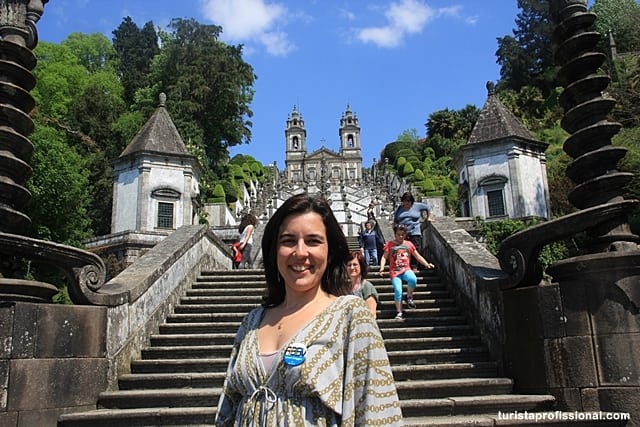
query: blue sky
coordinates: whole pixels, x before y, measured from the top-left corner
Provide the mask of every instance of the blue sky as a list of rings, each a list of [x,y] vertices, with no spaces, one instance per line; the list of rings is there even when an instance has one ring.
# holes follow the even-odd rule
[[[163,29],[172,18],[192,18],[204,24],[217,24],[223,27],[222,39],[231,44],[244,44],[244,60],[253,66],[257,78],[254,87],[252,143],[232,148],[231,154],[249,154],[265,164],[277,161],[280,168],[284,168],[284,131],[287,118],[296,104],[304,119],[307,130],[307,146],[310,152],[323,146],[335,151],[339,150],[338,130],[340,118],[348,104],[359,119],[364,166],[369,166],[384,147],[404,131],[414,129],[422,137],[427,132],[424,125],[430,113],[446,108],[459,109],[470,103],[482,108],[487,96],[486,81],[499,79],[499,67],[496,63],[497,38],[512,34],[518,12],[517,0],[392,0],[136,0],[52,0],[46,4],[44,14],[38,24],[39,40],[58,43],[73,32],[90,33],[101,32],[111,39],[113,30],[129,15],[140,28],[149,20]]]

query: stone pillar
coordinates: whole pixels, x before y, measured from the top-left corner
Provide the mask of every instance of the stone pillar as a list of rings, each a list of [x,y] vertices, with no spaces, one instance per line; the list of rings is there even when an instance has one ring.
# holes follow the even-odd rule
[[[138,205],[136,225],[136,230],[151,231],[154,229],[154,224],[149,224],[149,214],[150,206],[153,201],[151,197],[149,185],[151,167],[148,165],[142,165],[139,170],[138,196]]]

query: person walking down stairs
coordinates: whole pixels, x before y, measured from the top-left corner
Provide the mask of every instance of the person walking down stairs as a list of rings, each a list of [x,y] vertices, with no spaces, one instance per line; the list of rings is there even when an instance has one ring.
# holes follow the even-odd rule
[[[397,313],[395,319],[404,319],[404,313],[402,307],[403,281],[407,281],[407,296],[406,303],[409,308],[416,308],[413,298],[413,294],[417,283],[417,278],[411,267],[410,263],[413,256],[414,258],[427,269],[433,269],[435,266],[424,258],[416,249],[413,243],[409,240],[405,240],[407,231],[406,225],[394,225],[394,239],[385,244],[384,252],[380,261],[379,274],[383,274],[387,259],[389,259],[389,273],[391,282],[394,292],[394,303]]]
[[[379,242],[378,235],[373,228],[373,220],[367,220],[364,224],[365,229],[360,232],[358,236],[358,240],[361,250],[368,265],[379,265],[378,252],[378,244]]]
[[[253,241],[253,236],[255,229],[255,227],[258,223],[258,219],[253,213],[246,213],[243,217],[239,225],[238,230],[240,234],[238,249],[242,252],[242,258],[239,265],[239,268],[249,269],[253,269],[253,259],[252,255]]]
[[[352,294],[345,261],[349,256],[347,241],[326,199],[301,193],[290,198],[275,212],[265,227],[262,245],[267,290],[261,306],[252,310],[245,316],[235,338],[215,421],[215,426],[244,426],[261,427],[337,425],[364,426],[384,425],[393,427],[402,425],[402,415],[394,379],[380,331],[363,300]]]
[[[370,281],[365,279],[368,272],[368,266],[363,255],[360,251],[354,251],[351,254],[347,262],[348,273],[351,279],[352,291],[353,294],[363,298],[375,319],[377,316],[377,307],[379,299],[377,291],[375,287]]]

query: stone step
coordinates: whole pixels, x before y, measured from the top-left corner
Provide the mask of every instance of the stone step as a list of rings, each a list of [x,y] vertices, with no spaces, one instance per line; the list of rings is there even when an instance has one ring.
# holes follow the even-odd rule
[[[222,313],[233,314],[241,318],[245,316],[248,312],[259,305],[259,303],[234,303],[231,301],[225,301],[221,299],[218,303],[197,304],[195,303],[177,305],[174,309],[174,314],[220,314]]]
[[[444,398],[422,399],[406,399],[401,401],[402,412],[404,417],[423,417],[427,412],[432,416],[453,416],[475,414],[498,414],[498,411],[506,412],[515,411],[544,411],[552,407],[555,401],[552,395],[527,395],[507,394],[477,396],[451,396]]]
[[[464,346],[467,347],[481,347],[481,342],[480,337],[476,335],[459,335],[455,336],[430,337],[400,338],[385,339],[385,345],[387,349],[408,348],[439,349]]]
[[[159,325],[159,331],[162,333],[174,334],[191,333],[216,333],[218,332],[227,333],[234,329],[237,330],[241,323],[240,321],[230,322],[192,322],[186,321],[176,322],[174,321],[180,319],[174,319],[173,323],[167,323]]]
[[[139,374],[152,373],[176,373],[219,372],[226,373],[229,361],[228,354],[226,357],[210,358],[188,359],[172,358],[174,359],[155,359],[135,360],[131,362],[131,373]]]
[[[225,295],[194,295],[188,292],[186,296],[180,299],[180,305],[207,304],[215,305],[224,304],[234,307],[237,304],[250,304],[254,307],[260,304],[261,300],[261,295],[247,295],[243,294]],[[238,311],[242,311],[239,308]]]
[[[255,282],[251,281],[247,282],[235,281],[205,281],[199,282],[193,285],[193,289],[197,290],[206,289],[216,289],[225,290],[234,294],[242,293],[244,294],[249,293],[258,294],[264,289],[265,285],[264,279],[262,282]]]
[[[128,390],[109,391],[100,393],[98,402],[99,408],[122,409],[169,407],[211,407],[216,405],[222,390],[221,388],[172,388],[168,389]]]
[[[440,325],[432,326],[398,327],[399,322],[394,320],[389,326],[385,326],[379,323],[380,330],[384,340],[396,339],[422,337],[436,337],[462,334],[463,335],[473,334],[473,328],[466,323],[462,324]]]
[[[511,379],[490,377],[488,378],[458,378],[450,379],[418,380],[396,381],[397,392],[400,400],[411,399],[420,399],[443,398],[455,396],[478,396],[508,394],[512,392],[513,388],[513,383]]]
[[[406,318],[402,320],[394,319],[395,314],[395,310],[391,311],[387,310],[380,313],[383,317],[378,316],[378,324],[381,329],[403,329],[411,327],[429,327],[438,326],[467,325],[468,323],[466,318],[462,315],[446,316],[428,316],[430,317],[419,316],[409,310],[405,310]]]
[[[392,365],[401,364],[420,364],[443,363],[466,362],[487,361],[489,356],[488,352],[485,348],[481,347],[456,347],[433,349],[390,350],[388,348],[388,357]]]
[[[58,427],[109,427],[120,426],[125,427],[143,426],[147,427],[168,426],[213,426],[216,412],[214,404],[207,407],[182,407],[178,408],[168,407],[121,409],[100,409],[92,411],[62,415],[59,419]]]
[[[192,372],[178,373],[174,372],[158,373],[126,374],[118,378],[119,390],[151,389],[174,388],[218,388],[222,387],[225,377],[225,371],[218,371],[214,372]]]
[[[241,322],[246,313],[231,312],[229,313],[213,313],[209,312],[207,313],[181,313],[169,314],[166,321],[170,323],[194,323],[215,322],[219,322],[223,323],[228,322]]]
[[[187,359],[228,357],[231,353],[232,344],[227,345],[194,345],[192,346],[184,345],[160,347],[156,346],[143,349],[141,353],[143,359]]]
[[[497,363],[493,361],[488,361],[484,362],[468,362],[427,364],[401,365],[392,366],[393,377],[397,381],[412,380],[418,378],[427,380],[459,378],[471,378],[495,376],[497,372]]]
[[[159,328],[158,333],[150,336],[150,346],[142,350],[142,358],[131,362],[131,373],[118,377],[120,390],[101,393],[97,410],[61,416],[59,427],[142,426],[202,426],[213,425],[215,410],[227,368],[233,339],[242,319],[248,311],[259,305],[265,284],[261,270],[236,270],[222,272],[206,272],[201,276]],[[498,377],[498,363],[493,360],[466,317],[459,311],[447,288],[434,271],[420,271],[419,282],[414,295],[418,308],[405,310],[405,319],[396,321],[392,290],[387,273],[381,277],[376,272],[369,275],[379,293],[378,325],[385,342],[407,426],[531,425],[515,420],[498,420],[498,411],[546,411],[553,407],[554,397],[545,395],[533,396],[513,394],[513,380]],[[536,425],[569,425],[564,421],[557,424],[547,421]]]
[[[150,347],[162,347],[180,345],[193,345],[196,343],[200,345],[232,345],[235,335],[234,333],[217,333],[205,334],[189,333],[187,334],[168,334],[152,335],[150,338]]]
[[[404,418],[404,427],[492,427],[499,426],[503,427],[520,426],[527,426],[564,427],[568,426],[575,427],[621,427],[626,426],[624,422],[617,421],[595,420],[579,420],[575,419],[575,413],[569,412],[549,411],[539,413],[539,417],[547,416],[547,418],[536,421],[533,419],[508,419],[509,413],[503,413],[502,419],[498,413],[470,415],[446,416],[429,416]],[[535,413],[528,412],[526,416],[534,417]],[[523,412],[519,412],[520,416],[523,416]]]

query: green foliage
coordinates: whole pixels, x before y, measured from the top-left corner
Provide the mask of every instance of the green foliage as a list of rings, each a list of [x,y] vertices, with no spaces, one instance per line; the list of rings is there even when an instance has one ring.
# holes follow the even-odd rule
[[[513,31],[513,36],[505,36],[498,39],[497,62],[500,66],[500,81],[497,86],[497,90],[510,89],[518,92],[525,86],[530,86],[540,90],[543,97],[547,97],[555,87],[556,68],[555,64],[552,37],[554,26],[550,19],[549,2],[545,0],[518,0],[518,6],[521,11],[515,21],[516,27]]]
[[[407,162],[406,158],[404,157],[398,157],[396,160],[395,164],[396,170],[401,171]]]
[[[220,182],[215,185],[213,189],[212,194],[208,201],[212,203],[222,203],[226,202],[226,195],[223,184]]]
[[[149,74],[152,61],[159,51],[158,37],[152,22],[147,22],[141,30],[128,15],[123,20],[119,27],[113,31],[113,47],[117,54],[117,69],[121,78],[124,89],[124,97],[128,103],[133,103],[136,91],[146,86],[149,86]]]
[[[250,142],[251,135],[251,124],[250,118],[253,114],[249,107],[253,98],[254,91],[252,87],[255,77],[252,67],[242,59],[242,46],[230,46],[219,41],[221,27],[201,24],[191,19],[173,19],[170,25],[172,33],[161,33],[162,48],[152,63],[150,80],[154,85],[154,92],[156,96],[163,90],[167,95],[167,107],[183,138],[192,140],[197,143],[202,142],[209,162],[205,167],[211,168],[216,176],[223,177],[225,173],[224,169],[229,159],[228,147]]]
[[[108,68],[112,67],[115,55],[115,51],[108,38],[101,33],[86,34],[75,32],[69,35],[65,40],[61,42],[61,45],[67,47],[79,60],[82,65],[91,73]]]
[[[504,220],[487,222],[479,218],[475,218],[475,224],[485,242],[487,248],[492,254],[497,255],[498,249],[501,242],[508,237],[531,226],[536,225],[536,221],[530,224],[517,220]],[[543,247],[538,255],[538,259],[544,270],[549,266],[561,260],[578,254],[578,246],[575,241],[570,239],[565,241],[553,242]]]
[[[619,162],[619,166],[622,171],[627,172],[634,173],[632,180],[625,186],[625,198],[630,199],[635,199],[640,200],[640,174],[637,172],[640,171],[640,127],[629,129],[622,129],[616,136],[613,141],[614,145],[625,146],[628,150],[624,158]],[[640,235],[640,208],[636,208],[631,214],[629,220],[634,234]]]
[[[420,139],[417,131],[414,127],[413,129],[405,130],[397,137],[396,141],[399,142],[407,142],[413,144]]]
[[[382,152],[382,159],[388,159],[389,165],[397,165],[398,152],[404,149],[416,150],[416,141],[398,141],[391,143],[387,144]]]
[[[65,285],[60,288],[59,287],[59,292],[52,297],[52,302],[56,304],[65,304],[69,305],[73,304],[68,292],[68,287]]]
[[[434,192],[436,189],[432,179],[428,178],[424,178],[422,181],[422,187],[425,192]]]
[[[245,178],[245,173],[243,169],[240,165],[234,164],[229,164],[228,167],[229,176],[235,181],[244,182]]]
[[[609,88],[609,93],[617,102],[612,114],[612,120],[617,121],[627,128],[640,126],[640,54],[633,54],[619,57],[614,63],[614,67],[613,74],[614,80]]]
[[[500,242],[511,235],[526,228],[525,222],[518,220],[504,220],[488,222],[476,217],[475,222],[476,227],[480,232],[484,239],[487,248],[492,254],[497,255],[497,252]]]
[[[450,155],[455,151],[450,148],[451,143],[444,143],[444,141],[458,141],[456,144],[458,145],[467,141],[471,133],[479,115],[480,111],[476,106],[468,105],[460,110],[452,110],[446,109],[436,111],[430,114],[426,123],[427,133],[427,139],[426,144],[434,148],[436,155]],[[435,141],[430,141],[434,138],[438,139]]]
[[[73,54],[68,47],[45,42],[40,42],[34,51],[39,61],[34,71],[37,84],[32,92],[38,107],[38,112],[51,120],[65,121],[69,115],[70,107],[73,101],[84,89],[89,79],[89,72],[80,62],[79,58]]]
[[[403,165],[402,169],[402,173],[401,176],[405,177],[409,176],[414,173],[415,170],[412,164],[408,162],[407,162]]]
[[[425,176],[422,170],[420,169],[416,169],[415,172],[415,179],[416,181],[420,181],[424,180]]]
[[[220,183],[224,190],[225,203],[229,204],[234,203],[238,200],[238,188],[236,184],[228,181],[221,181]]]
[[[595,0],[590,11],[596,14],[595,28],[603,37],[604,44],[608,46],[608,34],[610,30],[613,34],[618,52],[625,52],[640,51],[640,34],[638,31],[638,24],[640,21],[640,4],[635,0]]]
[[[36,237],[82,248],[82,243],[93,235],[90,227],[91,221],[87,213],[91,199],[90,195],[89,174],[80,155],[65,143],[64,134],[48,126],[40,125],[30,137],[34,145],[34,151],[31,162],[34,171],[32,179],[28,183],[28,188],[32,195],[32,202],[27,213],[32,221],[32,234]]]

